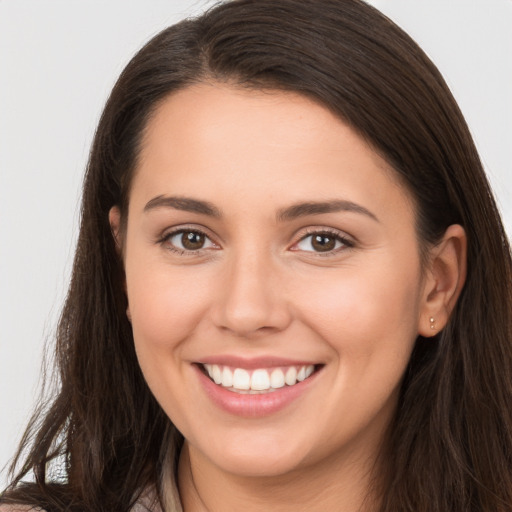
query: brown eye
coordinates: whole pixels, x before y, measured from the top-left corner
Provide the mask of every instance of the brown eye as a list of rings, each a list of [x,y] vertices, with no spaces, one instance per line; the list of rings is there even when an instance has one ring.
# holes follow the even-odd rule
[[[344,247],[351,247],[352,244],[336,233],[324,232],[317,232],[306,236],[299,241],[296,245],[296,249],[307,252],[325,253],[334,252]]]
[[[329,251],[334,249],[336,244],[336,240],[333,236],[322,234],[312,235],[311,245],[316,251],[321,252]]]
[[[195,232],[184,232],[181,236],[181,241],[182,245],[185,249],[192,250],[197,250],[202,248],[204,244],[205,240],[205,236],[203,234]]]
[[[168,243],[175,248],[182,251],[196,251],[215,247],[215,244],[203,233],[199,231],[185,230],[180,230],[169,235],[166,239]]]

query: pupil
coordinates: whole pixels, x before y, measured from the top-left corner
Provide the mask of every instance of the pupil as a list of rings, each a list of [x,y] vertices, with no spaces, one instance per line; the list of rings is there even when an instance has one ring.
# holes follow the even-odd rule
[[[326,252],[335,249],[335,238],[330,236],[324,235],[315,235],[312,241],[312,245],[315,250],[322,252]]]
[[[187,232],[182,235],[182,243],[184,248],[191,250],[196,250],[201,248],[204,244],[204,235],[194,232]]]

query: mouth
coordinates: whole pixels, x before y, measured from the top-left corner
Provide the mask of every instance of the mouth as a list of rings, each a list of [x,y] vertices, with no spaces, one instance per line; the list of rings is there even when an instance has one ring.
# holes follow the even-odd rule
[[[213,382],[220,387],[232,392],[240,394],[266,394],[271,393],[283,388],[290,388],[308,379],[324,365],[309,364],[281,366],[279,367],[248,369],[215,364],[205,364],[198,365],[202,372]]]

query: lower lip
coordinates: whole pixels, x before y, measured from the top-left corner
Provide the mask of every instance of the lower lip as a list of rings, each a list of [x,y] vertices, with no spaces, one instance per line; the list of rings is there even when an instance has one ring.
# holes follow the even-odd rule
[[[319,371],[315,371],[312,375],[303,381],[291,386],[286,386],[267,393],[255,394],[243,394],[228,390],[216,384],[208,377],[203,372],[197,365],[194,365],[200,381],[206,393],[215,404],[225,411],[238,416],[249,417],[258,417],[270,415],[279,411],[285,408],[294,401],[306,392],[316,378]]]

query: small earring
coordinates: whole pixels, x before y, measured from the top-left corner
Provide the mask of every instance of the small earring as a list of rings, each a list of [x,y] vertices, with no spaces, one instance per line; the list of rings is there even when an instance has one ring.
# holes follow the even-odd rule
[[[435,330],[436,328],[435,324],[435,320],[434,317],[430,317],[429,322],[430,320],[430,328],[431,330]]]

